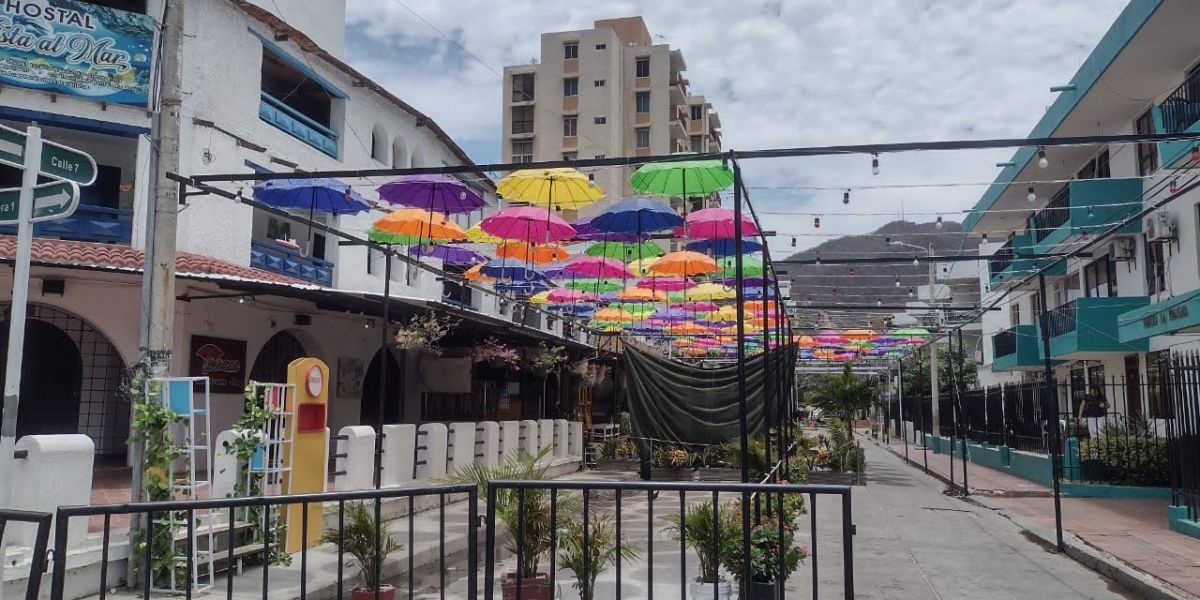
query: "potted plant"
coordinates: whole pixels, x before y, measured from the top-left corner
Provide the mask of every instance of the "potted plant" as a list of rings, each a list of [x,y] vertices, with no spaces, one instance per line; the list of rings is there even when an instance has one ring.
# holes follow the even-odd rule
[[[722,549],[735,537],[740,540],[740,529],[732,512],[722,509],[719,504],[714,508],[712,501],[706,501],[688,509],[682,518],[678,515],[670,515],[672,524],[667,530],[675,541],[683,540],[684,544],[695,552],[698,558],[699,575],[689,587],[689,596],[694,600],[706,599],[719,600],[728,600],[732,594],[731,583],[720,575]],[[718,540],[714,545],[714,529],[716,529]],[[716,592],[714,596],[714,583]]]
[[[749,536],[750,570],[747,574],[740,518],[741,504],[737,501],[730,512],[736,516],[731,536],[723,536],[724,541],[721,545],[721,563],[738,581],[746,583],[749,600],[774,600],[779,597],[780,586],[808,555],[808,548],[795,542],[796,519],[806,512],[802,494],[784,494],[781,502],[766,502],[759,525],[752,525]]]
[[[502,342],[494,336],[489,336],[470,351],[469,356],[474,363],[486,363],[493,368],[502,368],[506,370],[517,370],[520,365],[520,356],[514,348]]]
[[[565,347],[550,345],[542,341],[538,346],[528,349],[525,358],[525,364],[529,370],[537,376],[543,378],[568,359]]]
[[[560,526],[565,516],[573,510],[575,497],[560,496],[557,503],[559,524],[551,523],[550,492],[544,488],[530,488],[526,489],[498,488],[493,509],[497,518],[512,535],[505,548],[514,555],[520,554],[521,559],[517,567],[521,576],[521,600],[551,600],[554,595],[547,573],[539,571],[541,563],[551,550],[551,529]],[[546,480],[546,467],[542,460],[551,449],[547,447],[536,455],[520,452],[498,467],[489,467],[482,465],[465,465],[448,478],[451,482],[476,484],[480,498],[488,498],[488,482],[495,480]],[[506,600],[515,600],[517,596],[517,571],[501,575],[502,597]]]
[[[677,445],[666,445],[653,451],[651,457],[652,479],[661,480],[689,481],[693,479],[693,472],[689,470],[695,462],[695,456],[685,448]]]
[[[559,549],[558,554],[561,566],[570,570],[577,576],[573,585],[582,600],[593,600],[595,596],[595,585],[598,575],[616,562],[618,556],[623,560],[636,559],[640,552],[633,546],[623,543],[618,546],[612,517],[605,513],[592,513],[589,518],[588,533],[585,539],[582,519],[569,521],[564,524],[558,537]]]
[[[439,341],[448,334],[455,324],[455,320],[446,316],[441,316],[432,310],[420,313],[414,315],[396,329],[393,338],[397,349],[403,351],[411,350],[425,353],[440,354]]]
[[[612,437],[600,444],[599,455],[596,465],[596,470],[607,471],[636,471],[638,467],[637,451],[632,441],[625,437]]]
[[[381,582],[382,566],[388,555],[403,548],[402,544],[392,539],[386,530],[386,521],[376,522],[373,509],[368,508],[366,503],[346,503],[344,525],[340,535],[338,530],[332,528],[324,530],[320,542],[338,545],[350,558],[350,563],[358,566],[363,585],[351,589],[351,600],[375,600],[375,582],[380,582],[378,591],[380,600],[395,600],[395,587]],[[380,551],[376,554],[377,543]]]

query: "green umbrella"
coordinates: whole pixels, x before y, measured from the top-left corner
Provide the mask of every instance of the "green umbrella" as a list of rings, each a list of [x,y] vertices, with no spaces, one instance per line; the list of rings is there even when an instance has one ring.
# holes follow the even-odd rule
[[[423,243],[428,244],[430,239],[414,236],[393,233],[373,227],[368,230],[368,239],[376,243],[398,245],[414,245]]]
[[[602,280],[592,279],[578,279],[567,281],[563,285],[568,288],[582,290],[597,293],[612,292],[621,290],[625,287],[620,280],[610,280],[606,279]]]
[[[665,254],[659,244],[649,241],[632,243],[603,241],[594,243],[584,251],[587,256],[611,258],[625,262],[647,258],[653,258]]]
[[[631,184],[634,190],[644,193],[661,196],[678,197],[703,196],[726,189],[733,183],[733,171],[719,160],[679,160],[644,164],[635,171],[631,178]]]
[[[903,328],[892,331],[891,336],[899,338],[910,338],[927,337],[931,334],[927,329],[921,328]]]
[[[757,277],[763,275],[764,271],[762,260],[744,257],[742,259],[743,268],[742,272],[744,277]],[[718,259],[717,264],[723,276],[732,277],[736,274],[736,256],[731,256]]]

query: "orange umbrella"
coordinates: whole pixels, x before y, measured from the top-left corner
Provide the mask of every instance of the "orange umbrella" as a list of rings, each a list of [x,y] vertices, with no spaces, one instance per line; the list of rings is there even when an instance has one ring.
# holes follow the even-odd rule
[[[813,348],[817,346],[817,342],[810,336],[805,335],[797,337],[796,342],[797,346],[801,348]]]
[[[630,286],[618,294],[617,298],[621,300],[641,301],[652,302],[663,302],[667,300],[666,292],[632,286]]]
[[[677,251],[665,255],[661,257],[648,267],[650,273],[660,275],[690,276],[711,273],[719,270],[716,261],[712,258],[700,253],[691,251]]]
[[[481,269],[487,263],[480,263],[468,269],[464,272],[464,278],[469,281],[476,282],[492,282],[496,279],[482,274]]]
[[[443,215],[431,213],[420,208],[405,208],[396,210],[379,219],[373,224],[371,234],[373,240],[377,237],[382,241],[386,238],[401,237],[422,242],[466,240],[466,231]]]
[[[776,310],[776,302],[772,300],[765,301],[759,300],[751,300],[744,303],[745,310],[754,314],[762,314],[764,311],[764,305],[766,311],[773,314]]]
[[[614,308],[605,308],[595,312],[592,319],[596,321],[617,322],[632,322],[637,319],[636,315],[628,311]]]
[[[497,245],[497,257],[511,258],[526,262],[531,262],[537,264],[545,264],[567,260],[571,256],[561,245],[553,243],[531,245],[527,242],[508,240]]]
[[[879,335],[875,332],[868,329],[851,329],[842,333],[842,336],[852,341],[870,341],[875,339]]]
[[[668,331],[673,334],[698,335],[707,334],[712,331],[708,328],[692,322],[685,322],[680,324],[671,326]]]

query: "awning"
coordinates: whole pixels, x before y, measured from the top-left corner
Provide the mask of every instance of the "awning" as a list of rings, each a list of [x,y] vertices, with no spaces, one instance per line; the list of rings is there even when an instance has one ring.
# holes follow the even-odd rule
[[[1151,304],[1145,307],[1123,313],[1117,319],[1119,340],[1123,343],[1135,341],[1158,335],[1200,331],[1200,288],[1170,299]]]

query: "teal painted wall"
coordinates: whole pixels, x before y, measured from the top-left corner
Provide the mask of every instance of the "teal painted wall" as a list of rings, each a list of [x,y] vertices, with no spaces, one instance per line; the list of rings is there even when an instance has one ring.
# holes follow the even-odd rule
[[[1184,506],[1167,506],[1169,530],[1193,537],[1200,538],[1200,522],[1189,520],[1188,508]]]

